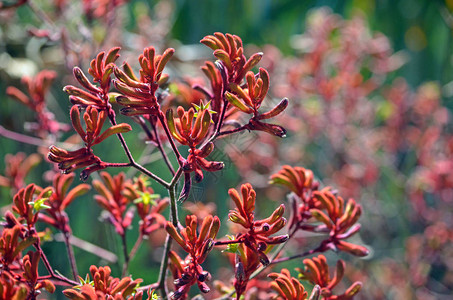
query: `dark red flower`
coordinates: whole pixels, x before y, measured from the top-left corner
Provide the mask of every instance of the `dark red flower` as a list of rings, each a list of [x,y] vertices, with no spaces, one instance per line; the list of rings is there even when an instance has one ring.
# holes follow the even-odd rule
[[[220,221],[217,216],[213,217],[210,215],[203,220],[200,231],[197,233],[197,217],[189,214],[186,218],[186,227],[178,232],[174,225],[170,222],[167,222],[166,229],[170,235],[188,254],[187,258],[183,261],[175,252],[170,254],[171,269],[175,280],[174,282],[177,289],[171,298],[176,299],[186,299],[188,291],[193,284],[197,283],[201,292],[207,293],[211,290],[205,282],[210,278],[209,272],[203,270],[201,265],[205,260],[207,256],[214,246],[214,240],[218,232],[220,225]]]
[[[73,287],[73,288],[64,290],[63,293],[67,298],[72,299],[97,300],[98,299],[141,299],[141,293],[140,298],[136,298],[134,295],[138,286],[142,281],[142,279],[138,279],[132,280],[132,277],[115,278],[111,276],[111,270],[109,266],[99,267],[99,268],[93,265],[90,268],[90,273],[93,280],[91,285],[87,274],[86,280],[83,280],[80,286]]]
[[[39,220],[55,227],[65,233],[70,233],[71,229],[69,225],[69,220],[65,210],[66,208],[75,198],[84,194],[91,188],[88,184],[80,184],[69,191],[69,188],[74,179],[74,174],[57,174],[53,181],[53,191],[47,202],[49,208],[43,211],[43,213],[39,214]]]
[[[119,56],[119,47],[114,48],[110,49],[108,53],[102,52],[99,53],[96,58],[91,61],[88,71],[90,75],[94,78],[94,82],[97,82],[99,86],[92,84],[81,69],[78,67],[74,67],[73,72],[75,78],[86,90],[69,85],[65,86],[63,90],[69,94],[71,103],[77,105],[84,107],[91,106],[95,107],[100,110],[110,110],[109,97],[109,93],[111,81],[111,75],[115,66],[114,63]]]
[[[83,118],[86,124],[86,130],[83,129],[80,120],[80,114],[79,109],[76,105],[71,108],[71,117],[72,125],[85,143],[85,147],[75,151],[67,151],[56,146],[52,146],[49,148],[48,159],[53,162],[58,163],[58,167],[66,174],[71,172],[79,168],[86,168],[81,174],[82,180],[86,180],[90,174],[94,171],[102,169],[106,167],[99,157],[95,156],[91,148],[93,146],[100,143],[105,139],[114,134],[122,133],[130,131],[132,129],[130,125],[125,123],[115,125],[110,127],[101,134],[102,127],[107,117],[105,110],[99,111],[91,106],[87,107],[86,111],[83,116]]]
[[[240,225],[247,230],[245,233],[240,233],[235,237],[239,244],[236,253],[235,277],[234,284],[237,295],[237,299],[244,293],[251,275],[258,268],[260,263],[265,266],[269,265],[269,260],[266,254],[269,245],[279,244],[284,242],[288,239],[288,235],[271,236],[286,225],[286,220],[283,216],[285,207],[282,203],[269,217],[261,220],[256,220],[254,215],[256,194],[251,185],[248,183],[241,186],[241,197],[235,189],[229,189],[229,195],[236,205],[236,209],[229,212],[229,220]]]
[[[0,186],[10,187],[14,193],[16,192],[25,185],[25,178],[32,168],[33,168],[42,160],[38,154],[32,154],[27,156],[22,152],[18,152],[16,155],[6,154],[4,159],[5,161],[5,171],[4,176],[0,176]]]
[[[122,236],[125,234],[125,230],[130,226],[134,216],[133,210],[128,210],[126,213],[127,206],[130,202],[128,198],[124,196],[122,192],[125,188],[126,181],[125,180],[125,173],[120,173],[113,177],[108,172],[101,172],[102,182],[98,180],[93,180],[93,185],[99,194],[95,196],[95,199],[99,205],[109,213],[108,221],[114,226],[117,233]]]
[[[300,282],[297,278],[292,277],[288,269],[282,269],[280,273],[271,273],[267,276],[275,281],[270,282],[270,287],[276,291],[281,299],[290,300],[306,300],[309,294],[305,290],[304,286]]]
[[[122,95],[117,97],[116,100],[119,104],[126,107],[120,110],[122,114],[130,116],[137,115],[156,115],[159,111],[159,104],[156,96],[156,92],[160,85],[164,84],[168,79],[168,75],[163,74],[163,69],[174,53],[174,49],[170,48],[166,50],[162,55],[156,55],[154,47],[149,47],[144,50],[143,54],[139,56],[139,61],[141,68],[139,72],[140,76],[139,78],[135,75],[131,68],[127,63],[123,65],[124,71],[116,67],[114,70],[116,78],[114,81],[115,86]]]
[[[348,288],[344,294],[338,295],[333,295],[332,289],[339,284],[344,275],[345,263],[341,260],[337,261],[336,271],[333,277],[330,277],[329,272],[329,268],[325,256],[321,254],[317,257],[309,259],[304,259],[304,269],[297,268],[301,275],[300,274],[302,280],[306,280],[313,284],[319,285],[321,289],[320,293],[324,300],[343,300],[352,299],[360,290],[362,286],[362,282],[355,282]]]
[[[138,177],[134,183],[128,182],[124,183],[123,195],[129,199],[129,201],[134,203],[137,209],[137,213],[141,220],[139,224],[141,234],[145,236],[160,228],[163,228],[166,224],[166,220],[162,213],[169,204],[169,199],[165,198],[161,199],[160,196],[155,194],[153,189],[147,186],[147,181],[142,177]]]
[[[22,77],[22,82],[27,88],[29,97],[23,93],[23,92],[16,88],[11,86],[6,89],[6,94],[23,104],[27,106],[36,113],[36,123],[27,124],[31,130],[37,133],[40,137],[44,137],[48,134],[55,134],[63,131],[67,131],[71,128],[67,124],[63,124],[56,121],[54,115],[47,110],[46,95],[52,82],[56,76],[56,72],[49,70],[43,70],[34,77],[33,78],[26,76]]]

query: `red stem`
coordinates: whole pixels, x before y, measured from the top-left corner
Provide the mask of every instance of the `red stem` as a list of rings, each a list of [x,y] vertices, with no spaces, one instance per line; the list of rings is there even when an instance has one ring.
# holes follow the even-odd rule
[[[44,140],[34,137],[22,134],[12,131],[8,130],[2,126],[0,124],[0,136],[4,136],[6,138],[17,141],[23,143],[33,145],[40,147],[49,147],[51,143],[47,144]]]
[[[78,276],[78,274],[77,267],[73,250],[72,246],[69,241],[71,234],[68,232],[63,232],[65,246],[66,246],[67,253],[74,279],[75,280],[77,280]]]
[[[248,125],[243,125],[243,126],[230,130],[223,131],[218,133],[217,136],[217,137],[231,134],[243,131],[244,130],[248,129],[247,126]]]
[[[298,258],[305,257],[312,254],[319,252],[323,252],[324,247],[322,246],[324,245],[321,245],[316,248],[296,255],[275,259],[270,262],[270,264],[275,264],[287,261]]]
[[[166,188],[168,188],[169,184],[161,178],[148,170],[139,164],[135,162],[135,161],[121,133],[118,133],[117,135],[129,161],[130,161],[130,164],[126,164],[129,166],[131,166],[135,168],[156,181],[160,184]],[[110,113],[110,111],[108,115],[112,125],[117,125],[116,122],[114,112]]]
[[[39,242],[38,242],[34,244],[34,246],[40,254],[40,256],[45,266],[51,277],[60,281],[70,284],[71,286],[75,286],[79,284],[78,282],[71,280],[61,275],[55,274],[48,260],[41,247],[40,246]]]
[[[242,243],[243,241],[235,239],[235,240],[218,241],[215,242],[214,246],[219,246],[233,244],[238,243]]]
[[[161,153],[164,160],[173,176],[175,175],[175,171],[169,160],[169,159],[162,146],[162,143],[158,133],[155,125],[154,125],[150,122],[152,128],[154,133],[156,144],[157,142],[157,146]]]
[[[126,228],[123,228],[123,234],[121,234],[121,239],[123,252],[124,258],[125,260],[123,265],[122,276],[124,277],[127,271],[130,259],[129,254],[127,248],[126,232]]]
[[[180,166],[182,166],[182,162],[183,163],[181,159],[182,157],[174,142],[174,141],[167,125],[165,121],[165,117],[163,112],[160,109],[158,115],[159,120],[163,127],[171,146],[173,151],[174,152]]]

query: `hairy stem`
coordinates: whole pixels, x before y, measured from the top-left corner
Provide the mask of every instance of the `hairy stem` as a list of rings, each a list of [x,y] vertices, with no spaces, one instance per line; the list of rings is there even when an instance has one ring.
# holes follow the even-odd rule
[[[158,283],[157,288],[160,289],[162,298],[167,300],[167,293],[168,295],[167,288],[165,282],[166,275],[168,263],[168,254],[167,249],[169,250],[171,246],[172,240],[171,236],[167,235],[164,247],[164,253],[162,257],[160,268]]]
[[[127,271],[130,259],[129,254],[127,248],[126,232],[126,228],[124,228],[124,232],[121,236],[122,247],[124,258],[123,268],[122,273],[122,277],[124,277]]]
[[[142,236],[141,232],[129,255],[129,260],[132,260],[135,256],[143,241],[143,234]]]
[[[223,105],[220,117],[218,120],[217,125],[215,131],[210,137],[210,138],[205,141],[202,147],[200,147],[200,149],[202,148],[210,142],[212,142],[219,136],[220,130],[222,126],[226,111],[228,104],[228,100],[227,102],[224,98],[223,103]]]
[[[169,159],[167,154],[163,148],[161,140],[157,132],[156,126],[152,124],[151,120],[148,119],[151,126],[153,130],[153,134],[150,130],[146,124],[144,119],[141,117],[137,117],[133,119],[137,122],[136,123],[140,125],[147,136],[149,140],[150,140],[156,143],[154,143],[158,148],[173,177],[175,174],[175,172],[173,167]]]
[[[40,257],[44,264],[51,278],[64,282],[71,285],[71,286],[75,286],[79,284],[78,282],[69,279],[61,275],[55,273],[52,268],[48,260],[41,247],[40,246],[39,242],[38,242],[34,244],[35,249],[40,253]]]
[[[171,246],[172,240],[171,236],[167,233],[161,264],[159,275],[158,283],[158,287],[161,291],[162,298],[165,299],[167,298],[167,290],[165,282],[166,275],[168,263],[168,256]],[[170,201],[170,211],[171,209],[170,217],[171,221],[176,228],[179,223],[178,217],[175,188],[176,184],[181,176],[183,172],[181,167],[179,167],[168,188],[168,190]]]
[[[223,131],[218,133],[217,136],[217,137],[231,134],[243,131],[243,130],[247,129],[246,125],[230,130]]]
[[[78,274],[77,267],[73,250],[72,246],[69,241],[71,234],[68,232],[64,232],[63,234],[64,238],[64,242],[66,247],[67,253],[73,275],[74,280],[77,280],[78,276]]]
[[[165,132],[170,143],[171,147],[173,151],[174,152],[180,166],[182,163],[181,157],[182,159],[182,157],[178,150],[170,132],[170,131],[165,121],[165,117],[163,112],[161,111],[159,111],[158,117],[161,124],[164,129]]]
[[[236,239],[234,240],[218,241],[215,242],[214,246],[219,246],[233,244],[237,243],[241,243],[242,241]]]
[[[130,163],[130,165],[156,181],[160,184],[164,186],[166,188],[168,188],[169,184],[164,180],[158,176],[148,170],[142,166],[136,163],[121,133],[118,133],[117,136],[120,141],[121,144]],[[114,114],[109,114],[109,118],[112,125],[116,125],[116,122]]]
[[[0,125],[0,136],[26,144],[32,145],[40,147],[48,147],[52,144],[56,144],[59,148],[60,147],[70,150],[75,150],[74,148],[74,144],[66,143],[56,143],[53,141],[49,141],[19,133],[12,131],[9,130]]]
[[[130,253],[129,253],[127,262],[125,261],[123,265],[122,276],[122,277],[126,276],[127,271],[129,266],[130,261],[132,260],[139,248],[143,240],[143,236],[140,232],[140,234]],[[124,243],[123,245],[123,250],[124,248]]]
[[[104,166],[107,167],[114,167],[112,168],[119,167],[129,167],[133,165],[130,163],[104,163]]]
[[[158,148],[161,153],[164,160],[173,176],[175,175],[175,171],[169,159],[162,146],[162,143],[158,133],[155,125],[151,124],[154,134],[157,145]]]
[[[323,248],[321,244],[320,246],[314,249],[295,255],[292,256],[275,259],[271,261],[271,264],[275,264],[287,261],[298,258],[305,257],[309,255],[313,254],[317,252],[321,252]]]

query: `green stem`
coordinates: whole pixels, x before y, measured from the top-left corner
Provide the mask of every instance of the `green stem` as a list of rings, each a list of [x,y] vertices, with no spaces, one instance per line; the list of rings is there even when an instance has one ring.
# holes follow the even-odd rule
[[[158,289],[160,289],[162,298],[167,300],[167,290],[165,282],[166,275],[168,263],[168,255],[171,247],[172,239],[168,233],[165,241],[164,250],[161,262],[161,266],[159,274],[158,285]],[[175,188],[176,184],[181,176],[183,172],[181,167],[179,167],[175,175],[169,185],[167,189],[169,194],[170,202],[170,219],[174,226],[177,227],[179,223],[178,217]]]
[[[129,254],[127,249],[126,230],[128,229],[124,228],[124,232],[121,236],[122,247],[123,251],[124,259],[125,260],[123,265],[122,276],[124,277],[126,274],[128,268],[129,262]]]
[[[64,241],[66,248],[71,268],[73,275],[74,280],[77,281],[78,279],[78,273],[75,258],[72,246],[69,241],[71,235],[70,233],[65,231],[66,232],[63,232]]]

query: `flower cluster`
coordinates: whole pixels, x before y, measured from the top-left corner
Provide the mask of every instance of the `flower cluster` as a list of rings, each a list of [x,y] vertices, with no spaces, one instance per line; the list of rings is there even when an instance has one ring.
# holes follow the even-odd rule
[[[66,234],[72,233],[69,224],[69,219],[65,211],[66,208],[73,202],[75,198],[85,194],[91,187],[87,184],[80,184],[73,188],[69,189],[74,179],[74,174],[57,174],[54,179],[52,193],[46,202],[49,207],[43,211],[43,213],[39,214],[39,220],[53,226]]]
[[[177,141],[183,145],[189,146],[189,154],[186,160],[182,160],[182,165],[185,175],[185,184],[180,199],[185,199],[190,189],[191,183],[190,173],[195,172],[195,182],[199,182],[204,178],[202,169],[209,172],[221,170],[224,166],[224,162],[208,161],[205,158],[214,150],[214,145],[211,141],[199,149],[195,148],[207,137],[211,124],[211,112],[209,109],[209,104],[205,105],[201,102],[200,106],[196,106],[186,111],[181,107],[177,108],[178,118],[174,118],[172,109],[167,110],[166,119],[168,127],[172,135]]]
[[[293,193],[289,198],[291,202],[292,212],[289,223],[289,227],[293,230],[297,230],[301,226],[311,217],[309,210],[316,207],[316,204],[312,196],[312,192],[318,189],[319,183],[314,180],[314,176],[312,171],[301,167],[292,167],[288,165],[284,165],[280,171],[272,175],[271,178],[270,183],[283,185],[289,188]]]
[[[87,274],[85,279],[81,279],[81,285],[72,288],[64,290],[63,293],[68,299],[86,300],[109,299],[126,299],[126,298],[135,300],[142,299],[142,292],[136,292],[137,287],[143,281],[140,279],[133,280],[131,277],[115,278],[111,276],[111,270],[109,266],[102,267],[90,266],[90,273],[93,280],[91,283],[89,280],[89,275]]]
[[[115,66],[114,63],[119,57],[118,53],[120,49],[118,46],[114,48],[110,49],[108,53],[102,52],[99,53],[96,58],[91,61],[88,73],[94,78],[94,82],[98,82],[99,87],[90,82],[82,70],[78,67],[74,67],[73,72],[75,78],[86,90],[86,91],[80,88],[69,85],[64,87],[64,91],[70,95],[69,99],[72,104],[84,107],[92,106],[100,110],[104,110],[113,113],[110,110],[109,96],[108,92],[109,92],[111,80],[110,77]]]
[[[38,265],[41,258],[40,243],[39,235],[36,230],[35,225],[38,219],[39,211],[47,207],[44,203],[48,198],[50,193],[50,189],[43,190],[31,184],[25,188],[20,190],[14,197],[13,211],[18,214],[17,218],[9,210],[5,215],[5,221],[0,239],[0,296],[4,299],[34,299],[39,294],[41,289],[45,289],[50,293],[55,292],[55,285],[47,278],[38,275]],[[32,245],[38,250],[34,252],[30,251],[22,257],[22,252]]]
[[[271,288],[275,290],[280,298],[287,300],[307,300],[308,294],[305,290],[304,286],[300,282],[300,281],[295,278],[291,276],[290,272],[286,269],[282,269],[280,273],[271,273],[267,276],[275,281],[273,281],[270,284]]]
[[[81,175],[81,180],[86,180],[92,172],[103,169],[106,167],[99,157],[93,154],[91,147],[102,142],[106,138],[114,134],[127,132],[131,130],[131,125],[124,123],[110,127],[101,134],[102,127],[107,117],[106,112],[102,110],[98,111],[94,106],[89,106],[86,110],[83,116],[86,126],[86,130],[83,129],[80,120],[80,112],[78,106],[73,106],[71,110],[71,119],[73,127],[85,143],[85,147],[75,151],[68,151],[56,146],[51,146],[49,149],[48,159],[53,162],[57,163],[60,170],[67,174],[79,168],[85,168]]]
[[[26,156],[24,152],[20,152],[14,155],[10,154],[6,154],[4,159],[6,164],[4,176],[0,175],[0,186],[9,187],[11,188],[13,192],[16,192],[25,185],[25,178],[33,167],[35,167],[41,160],[38,154],[33,154]]]
[[[256,193],[250,184],[243,184],[241,187],[242,198],[235,189],[230,189],[229,194],[236,206],[235,210],[230,211],[229,216],[229,220],[241,226],[248,231],[238,234],[235,239],[239,244],[236,254],[235,279],[234,284],[238,299],[245,290],[251,274],[257,269],[260,264],[267,266],[270,262],[266,254],[269,250],[269,246],[285,242],[288,238],[288,235],[271,236],[286,225],[286,220],[283,216],[285,207],[282,203],[269,217],[261,220],[255,220],[254,212],[255,208]]]
[[[177,289],[171,298],[176,299],[186,299],[188,291],[192,285],[196,283],[201,292],[207,293],[211,290],[205,282],[210,278],[209,272],[203,270],[201,265],[205,260],[207,256],[214,246],[214,240],[218,232],[220,225],[220,221],[218,217],[207,216],[203,221],[199,232],[197,234],[197,229],[198,221],[196,216],[189,214],[186,218],[186,227],[178,232],[172,223],[168,222],[165,228],[170,235],[189,255],[184,261],[176,253],[171,252],[170,258],[172,274],[175,279],[174,283]]]
[[[253,114],[253,117],[249,121],[249,123],[243,126],[245,129],[252,130],[257,130],[264,131],[283,138],[286,134],[286,130],[282,127],[278,125],[263,123],[261,120],[269,119],[275,117],[285,110],[288,105],[288,100],[285,98],[271,110],[265,113],[259,113],[258,110],[267,94],[269,89],[269,75],[265,69],[260,68],[258,78],[257,80],[254,73],[250,71],[246,75],[247,88],[243,89],[240,85],[233,83],[229,85],[232,92],[226,92],[225,96],[229,103],[241,111],[248,114]]]
[[[344,241],[344,240],[357,233],[360,229],[360,224],[356,224],[362,212],[361,206],[356,203],[353,199],[349,199],[347,202],[342,198],[333,194],[332,192],[327,189],[323,189],[322,191],[317,191],[314,193],[314,197],[319,203],[318,208],[314,208],[310,209],[310,212],[313,217],[322,224],[310,229],[315,232],[329,232],[329,238],[323,241],[323,247],[344,251],[357,256],[366,256],[369,252],[365,247],[357,245]]]
[[[357,256],[366,256],[369,252],[365,247],[357,245],[344,241],[344,240],[357,233],[360,229],[360,224],[356,224],[362,212],[361,206],[353,199],[346,201],[341,197],[335,194],[329,186],[320,191],[318,190],[319,184],[313,181],[313,171],[300,167],[296,167],[284,166],[282,170],[271,176],[271,183],[287,186],[295,195],[297,199],[292,199],[292,204],[293,208],[290,226],[293,233],[300,229],[313,232],[322,233],[328,233],[328,237],[324,240],[317,251],[325,251],[329,249],[345,251]],[[309,220],[314,219],[322,223],[319,225],[315,225]]]
[[[286,133],[285,129],[278,125],[264,123],[260,120],[268,119],[276,116],[282,112],[288,105],[288,100],[284,99],[272,109],[265,113],[260,114],[258,110],[267,94],[269,89],[269,73],[261,67],[257,76],[250,70],[258,64],[264,53],[255,53],[247,60],[245,56],[242,41],[237,35],[217,33],[207,36],[200,42],[214,50],[214,56],[219,59],[216,63],[217,70],[212,63],[207,63],[202,69],[209,80],[213,91],[212,93],[203,88],[197,87],[205,93],[213,102],[213,108],[217,113],[221,113],[221,108],[223,107],[221,118],[225,116],[232,116],[235,109],[254,116],[246,124],[233,129],[233,132],[244,130],[258,130],[267,132],[280,137],[284,137]],[[242,88],[242,82],[245,77],[246,88]],[[231,133],[229,131],[219,134]]]
[[[311,259],[306,259],[303,261],[304,265],[304,269],[298,268],[297,269],[300,274],[300,279],[308,281],[313,284],[319,285],[320,289],[320,295],[327,300],[343,300],[352,299],[360,290],[362,286],[362,282],[354,282],[343,294],[339,295],[333,294],[332,289],[339,284],[343,277],[344,276],[345,262],[341,260],[337,261],[336,270],[334,276],[330,278],[329,271],[329,267],[326,259],[324,255],[320,255]]]
[[[121,236],[125,236],[125,231],[130,225],[134,216],[133,210],[129,209],[126,213],[127,206],[129,202],[128,198],[124,196],[122,192],[125,188],[125,173],[120,173],[113,177],[108,172],[101,172],[102,181],[97,180],[93,180],[93,185],[98,193],[95,197],[95,199],[100,206],[109,213],[108,220],[114,227],[116,232]]]
[[[153,189],[148,186],[148,182],[142,177],[138,177],[133,183],[129,182],[125,182],[122,192],[125,197],[129,199],[129,201],[134,203],[137,210],[137,213],[140,218],[140,235],[146,236],[158,229],[163,228],[166,224],[166,220],[162,213],[165,210],[169,203],[168,197],[161,199],[159,195],[155,194]]]
[[[156,96],[156,92],[159,86],[165,83],[168,79],[168,75],[163,74],[163,70],[174,53],[174,49],[170,48],[165,51],[162,55],[156,55],[154,47],[149,47],[144,50],[143,54],[139,56],[139,61],[141,68],[139,72],[141,77],[137,78],[128,63],[124,64],[124,71],[120,70],[117,66],[114,70],[116,78],[114,81],[115,86],[122,95],[117,97],[116,100],[119,104],[125,106],[121,111],[122,114],[130,116],[139,115],[156,115],[160,113],[158,100]]]
[[[256,53],[247,60],[244,54],[243,42],[239,36],[230,34],[224,34],[217,32],[213,35],[209,35],[203,38],[200,42],[214,50],[214,56],[221,61],[226,70],[227,82],[232,83],[240,84],[246,73],[258,64],[264,53]]]
[[[55,120],[55,116],[47,110],[46,96],[53,80],[56,78],[56,72],[49,70],[43,70],[34,77],[33,78],[26,76],[22,77],[22,83],[27,87],[29,97],[15,87],[9,86],[6,91],[6,94],[30,108],[36,115],[37,122],[28,124],[29,129],[37,134],[40,138],[45,138],[50,134],[57,134],[63,131],[68,131],[70,127],[65,124],[60,123]]]

